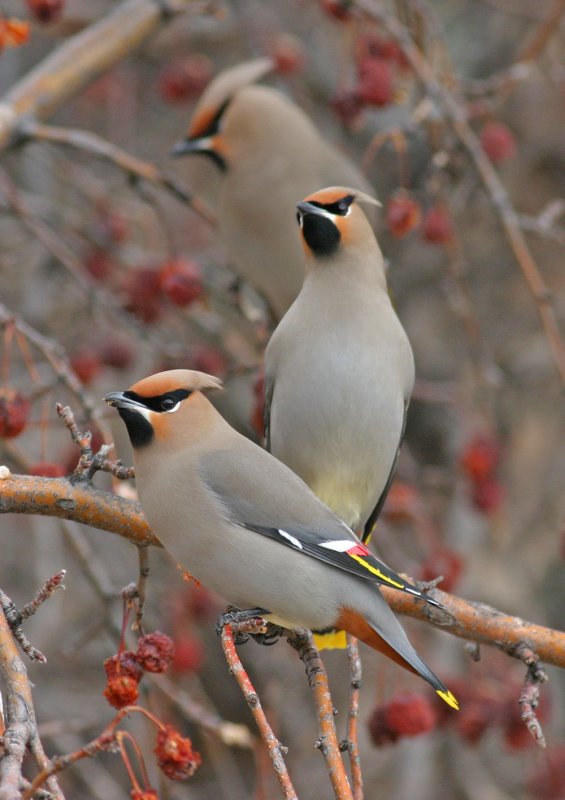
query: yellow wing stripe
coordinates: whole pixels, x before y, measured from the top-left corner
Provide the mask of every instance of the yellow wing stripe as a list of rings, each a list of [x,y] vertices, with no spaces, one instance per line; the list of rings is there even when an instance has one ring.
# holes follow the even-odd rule
[[[458,701],[450,690],[445,692],[440,690],[436,690],[436,693],[451,707],[456,710],[459,710],[459,705]]]
[[[392,579],[383,573],[378,569],[362,558],[354,554],[349,553],[350,557],[354,559],[364,567],[385,582],[395,587],[400,589],[404,589],[405,585],[397,582]]]

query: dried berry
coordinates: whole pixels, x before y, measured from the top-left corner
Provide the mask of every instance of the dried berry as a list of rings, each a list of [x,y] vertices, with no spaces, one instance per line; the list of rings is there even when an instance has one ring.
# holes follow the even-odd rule
[[[420,205],[410,195],[407,191],[401,189],[390,197],[386,209],[386,221],[389,229],[396,238],[402,238],[419,225],[421,220],[421,212]]]
[[[126,675],[133,678],[138,682],[142,679],[143,671],[137,660],[137,656],[135,652],[131,651],[122,651],[121,653],[114,655],[103,662],[103,664],[108,680],[120,675]]]
[[[481,131],[480,136],[481,145],[492,162],[497,163],[501,162],[511,157],[515,154],[517,146],[515,138],[513,134],[505,124],[496,121],[486,122]]]
[[[383,706],[375,708],[368,721],[368,728],[370,737],[372,742],[375,747],[382,747],[394,743],[398,740],[399,736],[398,732],[390,728]]]
[[[119,674],[108,680],[106,687],[103,693],[110,705],[118,709],[136,702],[138,698],[138,681],[131,676]]]
[[[444,244],[451,240],[453,233],[450,217],[445,206],[439,205],[433,207],[428,210],[424,217],[422,227],[422,234],[424,239],[430,243],[439,244]]]
[[[185,259],[174,259],[163,266],[160,271],[159,278],[161,290],[174,305],[185,307],[201,297],[203,293],[203,285],[201,269],[196,262]]]
[[[397,696],[384,705],[376,707],[368,723],[372,742],[378,747],[395,742],[399,738],[405,736],[414,736],[431,731],[437,726],[438,716],[432,702],[424,695],[413,693],[406,693]]]
[[[479,685],[472,688],[462,705],[461,709],[454,722],[455,728],[462,739],[470,745],[476,745],[490,728],[498,723],[501,710],[500,699],[496,697],[486,688]]]
[[[43,462],[37,462],[29,468],[29,474],[31,475],[55,478],[64,477],[66,473],[62,465],[51,462],[41,461]]]
[[[31,409],[31,402],[14,388],[9,386],[0,387],[0,438],[15,438],[25,429]]]
[[[501,450],[500,443],[497,438],[490,434],[479,433],[472,438],[464,447],[460,460],[461,465],[464,472],[472,482],[478,483],[482,482],[493,476],[500,460]]]
[[[391,103],[394,97],[393,77],[389,62],[381,58],[369,57],[360,62],[358,66],[358,82],[356,88],[356,93],[361,102],[371,106],[382,107]]]
[[[38,21],[45,24],[56,21],[62,14],[64,7],[64,0],[27,0],[27,4],[30,11]]]
[[[157,792],[155,789],[149,788],[151,789],[140,790],[142,789],[132,789],[130,793],[131,800],[159,800]]]
[[[174,644],[171,638],[167,635],[158,631],[154,631],[143,636],[138,641],[138,648],[136,654],[136,658],[141,667],[148,672],[157,673],[165,671],[170,664],[174,656]]]
[[[199,96],[212,78],[214,68],[212,60],[204,54],[195,53],[187,57],[175,60],[165,66],[159,77],[159,90],[165,102],[174,103],[185,102]]]
[[[170,779],[177,781],[184,780],[192,776],[202,761],[200,754],[192,749],[192,743],[190,739],[182,737],[172,725],[167,725],[159,731],[157,737],[157,745],[154,751],[157,756],[159,766]]]

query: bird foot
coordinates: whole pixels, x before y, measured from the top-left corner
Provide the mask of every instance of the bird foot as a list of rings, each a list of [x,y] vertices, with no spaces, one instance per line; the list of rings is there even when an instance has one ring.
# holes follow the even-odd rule
[[[268,610],[261,608],[256,608],[241,610],[233,606],[228,606],[228,610],[219,616],[216,626],[216,633],[221,636],[224,627],[229,624],[232,628],[234,635],[234,644],[241,645],[248,641],[250,635],[254,636],[264,636],[269,637],[269,633],[251,633],[254,626],[249,624],[253,621],[261,622],[264,615],[269,613]],[[244,630],[247,626],[248,630]]]

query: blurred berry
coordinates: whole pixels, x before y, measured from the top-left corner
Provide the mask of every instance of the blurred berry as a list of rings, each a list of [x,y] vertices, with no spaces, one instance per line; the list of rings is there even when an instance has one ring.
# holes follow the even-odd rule
[[[342,21],[348,20],[351,15],[351,10],[353,6],[352,0],[321,0],[320,3],[321,7],[325,13],[337,20]]]
[[[363,108],[363,104],[355,91],[351,90],[342,90],[333,96],[330,102],[331,107],[341,122],[346,125],[350,125],[357,119]]]
[[[64,0],[26,0],[28,8],[34,17],[40,22],[45,24],[56,21],[62,14],[64,7]]]
[[[461,708],[454,721],[455,728],[461,738],[470,745],[475,745],[481,740],[488,730],[499,722],[501,710],[501,703],[500,698],[494,696],[492,690],[479,684],[474,684],[468,691],[461,704]]]
[[[355,90],[358,98],[365,104],[380,107],[387,105],[394,100],[394,91],[392,71],[388,62],[382,58],[368,57],[358,63],[358,82]]]
[[[471,481],[479,483],[488,479],[493,475],[500,461],[501,449],[500,442],[494,435],[490,434],[479,433],[474,436],[468,441],[463,450],[460,459],[460,463],[464,473],[468,476]]]
[[[264,436],[264,371],[261,369],[256,378],[253,385],[253,389],[255,398],[255,403],[252,411],[251,424],[253,428],[260,438]]]
[[[419,494],[415,487],[398,480],[394,480],[389,490],[383,509],[383,516],[390,522],[399,524],[406,523],[414,519],[417,515],[420,509],[420,499]]]
[[[296,74],[302,71],[306,63],[306,55],[304,46],[300,40],[290,34],[284,33],[277,33],[270,47],[270,54],[275,63],[275,69],[279,74],[284,75]]]
[[[513,156],[517,149],[515,137],[508,127],[504,124],[496,121],[486,122],[481,131],[480,136],[481,145],[488,156],[493,163],[499,163]]]
[[[204,662],[204,648],[202,643],[199,638],[186,632],[176,637],[174,644],[174,655],[172,663],[172,670],[178,674],[193,672],[198,672],[201,668]]]
[[[95,248],[86,255],[83,262],[85,268],[88,273],[94,280],[102,282],[110,277],[114,269],[114,264],[106,252],[100,249]]]
[[[0,438],[15,438],[25,429],[31,409],[31,402],[14,388],[9,386],[4,386],[0,388]]]
[[[178,731],[171,725],[165,725],[163,729],[159,730],[157,736],[157,745],[154,751],[157,756],[159,766],[171,780],[180,781],[191,777],[202,762],[200,754],[192,749],[192,743],[190,739],[181,737]]]
[[[64,477],[66,473],[63,466],[52,462],[43,461],[41,462],[37,462],[29,468],[29,474],[31,475],[54,478]]]
[[[443,579],[437,586],[444,591],[448,592],[452,592],[456,586],[465,568],[465,562],[462,556],[456,552],[446,547],[441,546],[433,551],[420,566],[419,579],[427,582],[433,580],[443,574]]]
[[[110,367],[117,369],[127,369],[133,362],[135,358],[135,354],[132,345],[126,340],[115,335],[102,341],[99,347],[99,357],[104,365]]]
[[[505,498],[505,491],[503,486],[496,477],[491,477],[484,480],[473,483],[471,496],[473,504],[476,509],[486,514],[495,514],[501,507]]]
[[[399,738],[405,736],[414,736],[429,732],[437,726],[438,716],[432,703],[426,696],[415,693],[405,693],[397,696],[385,704],[374,709],[368,723],[369,730],[373,744],[378,747],[394,742]]]
[[[130,676],[120,674],[108,680],[106,687],[103,693],[110,705],[118,709],[136,702],[138,698],[138,681],[134,678]]]
[[[151,267],[140,267],[129,272],[124,281],[125,308],[144,322],[149,324],[156,321],[162,314],[162,308],[160,294],[160,276],[158,271]]]
[[[5,46],[10,47],[17,47],[26,43],[29,39],[29,22],[16,18],[7,18],[0,15],[0,53]]]
[[[189,56],[172,61],[162,69],[159,78],[159,90],[162,97],[166,102],[173,103],[185,102],[199,97],[213,76],[214,68],[212,60],[204,54],[196,53]]]
[[[89,385],[99,375],[103,368],[103,364],[98,354],[93,350],[84,348],[76,352],[70,356],[70,363],[73,370],[81,382],[85,385]]]
[[[190,368],[223,378],[228,370],[229,364],[228,359],[220,349],[211,345],[198,345],[194,350],[189,357]]]
[[[160,289],[175,306],[185,307],[201,297],[203,293],[203,286],[202,275],[200,267],[195,261],[179,258],[170,261],[163,265],[159,272]]]
[[[565,743],[561,742],[550,746],[545,752],[545,758],[540,760],[528,777],[526,783],[530,793],[529,800],[562,800],[565,796]]]
[[[406,235],[419,225],[421,220],[421,212],[420,205],[410,195],[406,190],[400,189],[389,198],[386,208],[385,216],[388,227],[392,234],[397,238],[401,238]]]
[[[422,227],[422,234],[424,239],[430,243],[439,244],[444,244],[451,240],[453,235],[453,231],[450,217],[445,207],[441,205],[431,207],[424,216]]]
[[[171,638],[167,635],[158,631],[154,631],[143,636],[138,640],[138,648],[136,654],[136,659],[141,667],[148,672],[155,673],[159,673],[165,671],[173,660],[174,654],[174,644]]]
[[[159,798],[156,790],[152,789],[147,789],[143,790],[139,789],[132,789],[130,792],[130,796],[131,800],[159,800]]]

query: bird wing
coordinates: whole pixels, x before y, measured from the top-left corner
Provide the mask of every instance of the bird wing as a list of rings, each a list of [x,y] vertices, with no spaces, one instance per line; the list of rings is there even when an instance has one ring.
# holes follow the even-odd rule
[[[366,522],[364,527],[362,539],[363,543],[369,543],[373,529],[381,512],[392,483],[398,460],[401,446],[404,438],[407,420],[408,402],[405,405],[401,434],[398,447],[394,459],[390,472],[385,485],[376,505]]]
[[[216,497],[223,513],[232,523],[339,569],[375,583],[392,587],[425,600],[433,605],[441,607],[439,603],[405,580],[369,551],[350,528],[344,523],[314,495],[304,482],[283,464],[241,436],[240,443],[235,453],[232,449],[218,450],[207,454],[202,461],[201,475],[206,485]],[[243,446],[250,458],[246,460]]]

